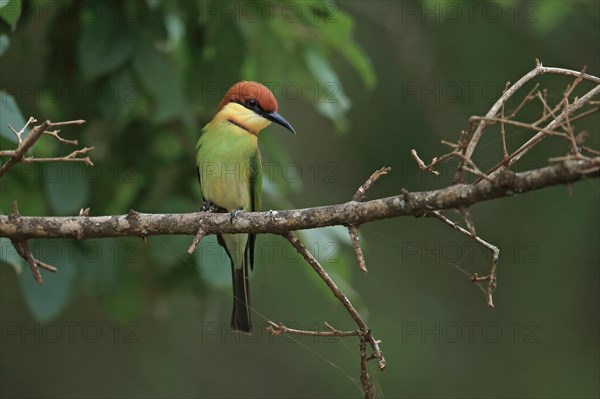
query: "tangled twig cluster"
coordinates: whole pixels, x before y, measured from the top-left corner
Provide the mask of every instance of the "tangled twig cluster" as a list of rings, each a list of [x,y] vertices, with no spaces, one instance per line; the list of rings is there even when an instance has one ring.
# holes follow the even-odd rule
[[[600,78],[585,73],[585,68],[580,72],[561,68],[545,67],[537,59],[535,68],[512,85],[508,81],[502,95],[485,116],[474,116],[470,118],[468,128],[461,132],[456,143],[444,141],[441,143],[451,147],[452,151],[435,158],[427,165],[413,148],[411,155],[421,170],[438,175],[436,168],[442,163],[457,159],[459,164],[453,180],[455,184],[464,183],[467,172],[475,177],[474,185],[483,180],[493,182],[546,137],[560,137],[570,145],[567,154],[550,158],[549,163],[562,163],[582,175],[594,174],[600,170],[600,151],[585,145],[585,140],[589,135],[587,131],[577,131],[574,122],[600,111],[599,102],[593,99],[600,94]],[[473,273],[471,280],[476,283],[487,281],[488,285],[486,290],[488,307],[494,307],[492,294],[497,284],[496,271],[500,252],[498,248],[477,236],[473,221],[466,206],[458,209],[466,225],[466,229],[444,216],[441,211],[435,211],[428,214],[441,220],[458,231],[470,237],[492,252],[492,258],[489,274],[482,276]],[[541,88],[538,82],[507,116],[505,109],[508,102],[533,79],[544,74],[555,74],[575,78],[569,83],[557,102],[553,106],[549,103],[547,90]],[[488,128],[500,124],[500,137],[502,145],[502,156],[500,161],[484,173],[474,160],[473,156],[482,137]],[[509,153],[506,138],[506,127],[513,127],[532,131],[536,133],[514,151]],[[533,102],[538,102],[541,107],[541,115],[531,123],[518,120],[523,107]],[[581,97],[572,98],[573,92],[584,80],[596,84]]]

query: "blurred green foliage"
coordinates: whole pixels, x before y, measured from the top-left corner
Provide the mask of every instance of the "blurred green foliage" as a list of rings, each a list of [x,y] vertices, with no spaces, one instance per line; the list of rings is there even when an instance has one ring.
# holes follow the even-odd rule
[[[123,214],[132,208],[142,212],[191,212],[199,209],[193,150],[199,130],[211,117],[225,89],[240,79],[253,79],[272,87],[282,112],[299,133],[294,138],[271,127],[259,138],[265,164],[264,209],[289,209],[347,201],[375,168],[391,166],[393,171],[374,185],[368,198],[396,195],[403,186],[412,191],[444,187],[451,183],[454,166],[440,168],[441,177],[421,174],[408,154],[414,147],[426,161],[446,150],[439,140],[455,141],[471,115],[484,115],[506,86],[533,68],[536,57],[546,65],[600,73],[600,4],[596,1],[393,1],[286,2],[264,1],[36,1],[0,1],[0,149],[15,148],[14,136],[6,124],[19,128],[29,116],[56,121],[83,118],[87,125],[64,127],[62,136],[96,148],[90,154],[96,166],[18,165],[0,180],[0,211],[7,213],[16,199],[23,215],[72,215],[89,206],[93,215]],[[30,243],[37,257],[60,268],[55,276],[44,272],[45,284],[38,287],[6,239],[0,238],[0,315],[1,319],[0,394],[4,397],[341,397],[360,396],[356,341],[267,336],[263,327],[267,319],[318,330],[326,320],[343,329],[355,327],[338,302],[282,238],[264,234],[257,239],[260,253],[252,278],[254,318],[259,325],[251,337],[226,332],[231,303],[225,253],[207,236],[191,258],[185,252],[192,237],[165,237],[92,240],[35,240]],[[404,218],[363,225],[361,231],[369,274],[358,273],[344,228],[309,230],[301,237],[361,311],[382,342],[389,369],[370,371],[379,394],[390,397],[599,397],[599,291],[600,191],[597,179],[573,184],[571,195],[563,186],[477,205],[471,209],[479,234],[502,249],[493,312],[467,275],[487,272],[490,255],[434,219]],[[565,154],[566,143],[549,139],[516,165],[516,171],[547,164],[548,157]],[[497,127],[487,130],[476,153],[476,161],[489,167],[502,157]],[[551,101],[558,101],[571,79],[546,75],[539,80]],[[73,149],[44,136],[32,151],[35,156],[60,156]],[[576,129],[590,131],[588,146],[599,148],[598,114],[576,121]],[[529,130],[508,130],[508,148],[514,149],[532,135]],[[534,105],[523,108],[524,121],[538,117],[542,109]],[[590,89],[590,83],[583,82],[576,96]],[[84,331],[101,331],[98,341]]]
[[[20,129],[24,123],[21,108],[29,115],[56,121],[83,118],[88,124],[80,129],[66,128],[64,134],[96,148],[92,155],[95,165],[92,170],[80,165],[64,164],[21,166],[3,179],[1,210],[7,213],[15,199],[25,214],[75,215],[83,208],[91,207],[92,215],[121,214],[133,208],[148,212],[189,212],[198,210],[195,173],[191,151],[202,125],[210,119],[224,91],[241,79],[262,81],[280,94],[315,91],[315,96],[326,96],[327,102],[311,96],[304,97],[341,130],[348,130],[347,114],[352,105],[330,60],[341,56],[358,72],[367,87],[374,87],[375,75],[368,58],[352,38],[353,24],[349,16],[323,2],[300,2],[288,10],[286,3],[258,2],[247,8],[248,4],[189,1],[108,2],[104,1],[56,2],[38,1],[24,4],[25,10],[14,47],[24,45],[35,46],[27,33],[43,36],[44,69],[39,76],[18,77],[18,71],[3,76],[2,127],[0,131],[3,147],[10,147],[17,141],[7,125]],[[135,317],[135,312],[120,310],[120,302],[142,302],[141,285],[157,294],[178,287],[166,283],[180,274],[190,275],[190,263],[200,258],[186,259],[173,253],[184,253],[189,237],[167,237],[139,252],[139,261],[155,263],[147,282],[139,273],[132,273],[125,284],[122,273],[107,274],[107,261],[86,270],[86,281],[103,280],[102,290],[92,283],[91,291],[98,295],[107,288],[121,299],[104,302],[115,318]],[[60,284],[46,284],[42,290],[31,289],[25,284],[23,292],[37,319],[46,320],[54,317],[67,302],[68,293],[79,280],[72,278],[85,263],[86,243],[73,245],[71,263],[77,264]],[[45,137],[33,150],[35,156],[55,156],[64,152],[66,148]],[[201,269],[208,275],[202,282],[210,284],[221,279],[211,274],[229,273],[218,265],[225,262],[207,260]],[[2,17],[12,30],[19,19],[14,10],[21,9],[21,2],[4,3]],[[290,162],[278,144],[267,146],[267,156]],[[270,192],[285,191],[286,181],[279,180]],[[38,296],[53,304],[40,308]],[[199,278],[190,287],[202,291]],[[324,233],[326,240],[338,240],[334,236]],[[242,16],[231,13],[241,6]],[[11,255],[10,264],[21,262]],[[35,91],[33,101],[27,90]],[[117,270],[128,270],[122,263]],[[53,295],[54,290],[65,295]]]

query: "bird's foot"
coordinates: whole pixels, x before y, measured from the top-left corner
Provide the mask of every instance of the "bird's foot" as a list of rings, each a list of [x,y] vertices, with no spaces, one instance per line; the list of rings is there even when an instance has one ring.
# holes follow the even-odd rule
[[[212,202],[208,201],[203,201],[201,209],[202,212],[212,212],[213,205]]]
[[[231,212],[230,223],[233,223],[234,219],[241,213],[244,211],[242,209],[238,209]]]
[[[278,214],[278,212],[273,210],[269,210],[268,213],[268,215],[270,219],[274,219]]]
[[[202,205],[201,211],[205,212],[214,213],[220,213],[227,212],[222,208],[209,201],[204,201]]]

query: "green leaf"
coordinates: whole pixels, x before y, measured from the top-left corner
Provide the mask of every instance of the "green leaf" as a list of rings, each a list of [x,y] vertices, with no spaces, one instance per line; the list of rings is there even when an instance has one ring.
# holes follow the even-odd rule
[[[9,124],[18,131],[25,125],[25,121],[17,104],[13,96],[4,91],[0,91],[0,136],[5,138],[10,141],[16,143],[17,141],[16,137],[8,126]]]
[[[291,157],[280,143],[275,135],[268,135],[260,139],[262,140],[261,152],[263,157],[264,168],[263,171],[263,198],[268,197],[276,204],[278,208],[293,208],[293,204],[285,200],[292,193],[298,194],[302,192],[303,184],[303,177],[299,174],[297,179],[293,179],[286,178],[285,173],[282,172],[284,167],[292,162]]]
[[[367,88],[372,89],[376,84],[376,76],[370,58],[365,53],[362,48],[352,41],[346,46],[344,47],[342,52],[351,65],[352,65],[362,78]]]
[[[1,35],[0,36],[0,57],[5,53],[8,48],[10,44],[10,40],[8,36],[8,35],[3,34]]]
[[[342,54],[361,76],[368,87],[374,86],[375,80],[374,72],[368,58],[354,42],[351,36],[353,28],[351,18],[337,9],[335,13],[337,20],[329,21],[321,15],[316,16],[315,4],[308,2],[301,2],[303,19],[297,23],[304,23],[311,32],[310,39],[301,34],[296,24],[290,24],[283,18],[275,16],[272,21],[264,22],[239,21],[238,27],[247,48],[241,69],[243,78],[272,84],[277,98],[284,102],[293,102],[300,97],[313,103],[321,114],[334,121],[339,131],[347,131],[349,122],[346,116],[351,104],[336,73],[330,64],[331,54]],[[302,96],[295,96],[295,93],[306,93]],[[321,9],[327,8],[321,3]]]
[[[179,117],[189,126],[193,126],[193,120],[186,104],[183,93],[176,71],[156,49],[149,45],[141,45],[135,55],[133,61],[133,67],[136,75],[139,79],[142,87],[153,100],[155,109],[153,113],[153,118],[155,122],[161,123]]]
[[[85,166],[80,164],[70,163],[55,163],[44,165],[44,182],[50,203],[55,212],[60,215],[69,215],[78,214],[81,208],[85,208],[89,197],[90,187],[89,180],[86,174]]]
[[[18,275],[22,272],[23,265],[23,261],[16,251],[11,242],[8,238],[0,237],[0,261],[12,267]]]
[[[224,249],[217,243],[217,239],[215,235],[211,235],[203,238],[195,252],[195,258],[198,265],[198,271],[202,280],[210,286],[221,289],[231,287],[231,266],[230,261]]]
[[[56,273],[39,270],[45,282],[41,285],[36,283],[31,273],[25,272],[20,274],[19,279],[22,293],[29,308],[34,318],[42,322],[46,322],[57,317],[60,312],[68,302],[73,290],[76,273],[75,258],[73,250],[76,242],[71,240],[56,240],[49,239],[30,242],[30,246],[36,259],[59,268]]]
[[[308,20],[319,30],[319,40],[316,44],[323,46],[337,52],[341,53],[360,75],[364,83],[368,88],[372,88],[376,83],[376,78],[374,70],[369,58],[355,41],[352,37],[354,26],[353,19],[346,13],[334,5],[302,3],[305,8],[313,8],[314,17]],[[316,14],[320,11],[324,11],[328,10],[331,7],[331,15],[325,16]]]
[[[93,15],[98,15],[98,18],[90,18],[84,19],[81,35],[78,42],[79,56],[83,77],[90,80],[96,78],[114,70],[127,61],[131,55],[135,42],[132,32],[127,28],[127,24],[121,23],[111,16],[115,15],[115,11],[105,2],[94,3]]]
[[[185,24],[180,15],[170,12],[165,15],[165,26],[167,33],[167,39],[163,46],[165,50],[173,50],[180,42],[184,36],[185,32]]]
[[[323,228],[307,230],[303,230],[301,234],[304,244],[323,265],[329,265],[336,267],[343,262],[340,261],[342,257],[344,246],[350,246],[351,243],[349,235],[343,226],[332,226]]]
[[[314,46],[306,47],[304,54],[304,58],[307,65],[312,74],[317,78],[319,84],[317,108],[323,115],[335,121],[337,128],[342,131],[347,131],[348,127],[348,121],[344,115],[351,107],[351,102],[344,92],[342,84],[337,75],[324,55]]]
[[[4,20],[11,28],[11,31],[14,31],[21,14],[21,0],[0,0],[0,19]]]

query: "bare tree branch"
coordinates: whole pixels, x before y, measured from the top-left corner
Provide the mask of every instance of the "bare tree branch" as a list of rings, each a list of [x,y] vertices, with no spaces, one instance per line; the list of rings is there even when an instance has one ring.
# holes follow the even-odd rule
[[[19,216],[11,220],[9,216],[0,215],[0,236],[20,240],[34,238],[73,238],[84,239],[131,236],[144,237],[159,235],[195,235],[201,225],[205,235],[235,233],[269,233],[280,234],[291,231],[338,225],[360,225],[368,222],[402,216],[421,216],[436,210],[468,207],[477,203],[558,185],[573,183],[582,179],[600,177],[600,170],[593,170],[587,174],[580,172],[595,165],[587,161],[567,160],[566,162],[521,173],[505,170],[491,181],[485,180],[472,184],[459,184],[436,190],[410,193],[410,200],[406,201],[405,194],[363,202],[352,201],[340,204],[293,210],[278,211],[275,216],[270,212],[257,212],[241,213],[232,222],[228,214],[201,212],[182,214],[148,214],[135,212],[135,214],[92,217],[79,216],[67,217],[33,217]]]
[[[594,97],[600,94],[600,84],[572,104],[562,113],[558,117],[548,124],[506,159],[491,168],[486,175],[490,175],[517,162],[524,155],[535,145],[548,135],[548,131],[550,131],[556,126],[564,121],[577,110],[590,101]]]
[[[0,177],[18,163],[45,162],[82,162],[88,165],[93,165],[89,157],[83,158],[77,158],[78,155],[85,154],[93,148],[86,148],[74,151],[66,157],[48,158],[43,158],[25,157],[26,152],[34,145],[43,134],[49,134],[64,143],[77,144],[77,141],[66,140],[59,136],[57,131],[47,131],[50,128],[67,125],[79,125],[86,122],[83,120],[77,120],[61,122],[53,122],[46,120],[40,125],[34,127],[23,141],[22,135],[31,124],[38,121],[31,116],[25,126],[18,132],[10,126],[17,138],[18,146],[16,150],[5,150],[0,153],[0,156],[9,156],[10,158],[0,166]]]
[[[586,80],[595,83],[597,86],[585,95],[586,99],[581,98],[577,101],[578,105],[573,104],[569,115],[584,104],[589,103],[590,98],[597,95],[600,88],[600,78],[587,74],[583,71],[575,71],[561,68],[549,67],[544,67],[540,61],[536,59],[536,65],[534,69],[526,74],[515,83],[504,91],[502,95],[490,109],[483,119],[482,118],[468,143],[464,149],[464,155],[466,159],[470,159],[473,154],[478,143],[489,123],[486,119],[495,118],[509,99],[526,84],[536,77],[548,73],[576,77],[577,81]],[[463,160],[458,169],[454,181],[458,182],[462,181],[462,175],[467,162]],[[546,130],[551,129],[559,123],[555,120],[545,127]],[[510,158],[509,165],[517,161],[523,154],[516,154],[517,157]],[[505,165],[504,161],[500,164],[495,166],[490,173]],[[510,115],[514,116],[523,105],[522,101],[517,110]],[[545,135],[541,132],[535,136]],[[575,85],[573,85],[568,89],[572,90]]]

